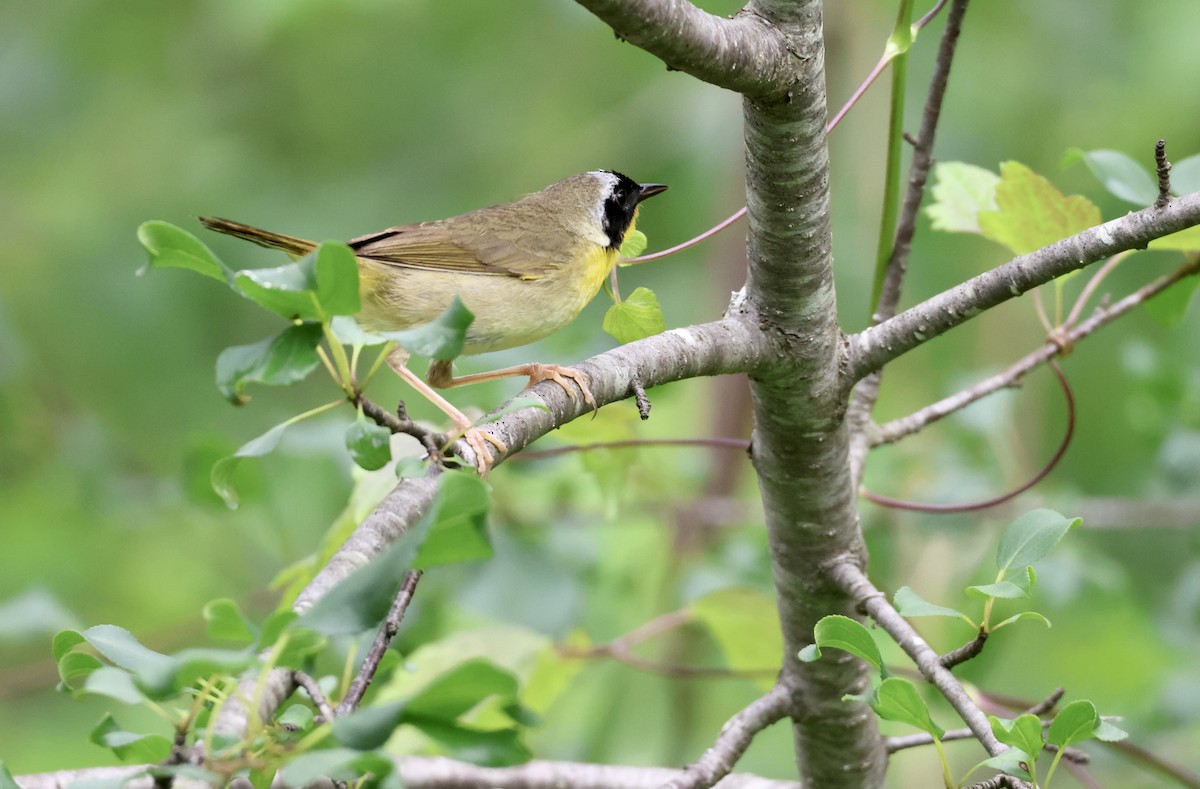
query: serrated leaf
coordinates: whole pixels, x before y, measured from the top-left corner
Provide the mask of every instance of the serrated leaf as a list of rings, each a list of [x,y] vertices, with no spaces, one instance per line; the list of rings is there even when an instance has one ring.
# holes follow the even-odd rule
[[[1015,520],[1005,529],[998,546],[996,563],[1001,572],[1012,568],[1022,568],[1044,558],[1068,531],[1081,523],[1081,518],[1068,518],[1050,509],[1038,509],[1025,514]]]
[[[867,662],[882,672],[883,668],[882,658],[875,641],[867,629],[858,621],[842,615],[830,615],[819,620],[814,629],[814,639],[816,648],[816,656],[820,657],[820,651],[829,648],[839,649],[850,653]]]
[[[625,259],[635,258],[643,254],[648,244],[647,236],[639,230],[635,229],[628,232],[625,237],[620,248],[619,257]]]
[[[148,268],[184,268],[232,285],[234,274],[207,246],[192,234],[167,222],[154,220],[143,223],[138,229],[136,237],[149,254]]]
[[[115,665],[135,673],[160,673],[169,669],[173,661],[168,656],[145,647],[128,630],[112,625],[99,625],[84,630],[81,634],[93,648]]]
[[[917,728],[939,739],[945,734],[944,730],[932,721],[926,704],[911,681],[897,677],[890,677],[881,682],[870,702],[871,707],[881,719],[908,724]]]
[[[940,616],[963,618],[964,614],[953,609],[931,603],[925,600],[909,587],[903,586],[895,592],[893,601],[899,613],[905,617]]]
[[[607,311],[602,324],[603,330],[623,344],[661,333],[665,330],[665,322],[658,299],[654,292],[644,287],[638,287],[624,301],[612,305]]]
[[[727,588],[711,592],[689,604],[688,608],[695,620],[707,628],[719,645],[725,658],[725,665],[731,670],[744,672],[778,668],[784,649],[782,637],[779,627],[777,607],[771,597],[757,590],[746,588]],[[759,683],[768,687],[774,682],[771,677],[763,677]]]
[[[1158,196],[1157,184],[1146,169],[1131,157],[1123,152],[1112,150],[1102,150],[1086,151],[1073,147],[1066,154],[1063,164],[1066,166],[1076,161],[1083,161],[1092,173],[1111,194],[1125,201],[1144,207],[1153,204]]]
[[[926,210],[934,229],[949,232],[980,233],[979,212],[983,210],[997,210],[995,193],[1001,177],[991,171],[974,165],[960,162],[937,163],[934,170],[935,182],[931,189],[932,203]]]
[[[368,331],[361,327],[353,316],[347,315],[337,315],[332,318],[330,324],[332,332],[342,344],[360,347],[367,347],[384,344],[389,341],[387,337],[377,333]]]
[[[1184,195],[1200,191],[1200,155],[1194,155],[1173,163],[1170,174],[1173,192],[1178,195]]]
[[[216,365],[217,385],[223,396],[234,404],[241,405],[250,400],[242,393],[248,383],[259,383],[267,385],[288,385],[304,379],[321,363],[316,349],[323,336],[321,324],[311,322],[289,326],[277,335],[252,344],[227,348],[219,355]]]
[[[379,332],[381,336],[396,342],[410,353],[444,361],[454,359],[462,353],[467,331],[474,319],[473,314],[456,295],[450,306],[433,321],[411,329],[389,332]]]
[[[967,587],[966,591],[977,596],[1011,599],[1025,598],[1029,596],[1027,592],[1019,586],[1009,581],[1003,581],[994,583]]]
[[[1076,700],[1062,708],[1051,724],[1047,732],[1047,741],[1062,748],[1094,737],[1100,725],[1100,718],[1093,703],[1086,700]]]
[[[208,602],[201,611],[205,622],[207,635],[211,638],[242,643],[250,643],[256,639],[256,631],[234,600],[227,598],[221,598]]]
[[[315,249],[315,272],[317,291],[317,298],[326,319],[336,316],[350,316],[361,310],[358,265],[354,253],[346,244],[339,242],[323,242]]]
[[[1042,721],[1037,716],[1030,714],[1024,714],[1013,720],[1004,719],[994,716],[989,716],[992,730],[997,739],[1002,743],[1021,750],[1026,754],[1040,754],[1043,748],[1044,741]]]
[[[373,471],[381,468],[391,460],[391,431],[387,428],[364,419],[361,410],[358,418],[348,426],[344,436],[346,446],[354,462],[363,469]]]
[[[152,735],[138,734],[122,730],[111,716],[106,714],[89,735],[89,742],[111,750],[119,759],[128,763],[160,762],[169,755],[171,750],[171,741],[160,735]]]
[[[985,237],[1002,244],[1018,255],[1029,253],[1074,234],[1099,224],[1101,220],[1099,209],[1082,195],[1065,196],[1046,179],[1019,162],[1011,161],[1001,164],[1001,180],[996,189],[997,211],[984,210],[979,212],[980,229]]]

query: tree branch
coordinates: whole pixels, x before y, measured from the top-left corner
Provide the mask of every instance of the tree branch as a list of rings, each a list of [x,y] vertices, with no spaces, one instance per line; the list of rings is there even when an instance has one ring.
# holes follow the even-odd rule
[[[664,784],[662,789],[709,789],[731,773],[734,766],[744,753],[758,733],[787,716],[792,703],[790,690],[778,684],[769,691],[732,717],[722,728],[715,743],[694,763],[685,768],[682,773]]]
[[[936,687],[955,709],[990,755],[995,756],[1008,749],[993,736],[989,721],[951,672],[942,666],[940,657],[896,610],[887,599],[869,580],[859,567],[848,561],[831,567],[830,575],[914,661],[923,676]]]
[[[1102,224],[1010,261],[944,292],[880,324],[848,338],[844,385],[848,388],[865,375],[977,315],[1046,282],[1122,251],[1143,248],[1152,240],[1200,223],[1200,196],[1200,192],[1173,200],[1163,209],[1151,207]]]
[[[1099,308],[1086,320],[1064,333],[1057,343],[1049,342],[1014,363],[1003,371],[968,388],[906,416],[888,422],[871,431],[871,447],[893,443],[999,390],[1017,385],[1028,373],[1062,353],[1067,348],[1185,278],[1200,272],[1200,254],[1192,258],[1169,274],[1162,276],[1110,306]]]
[[[535,760],[513,767],[487,768],[436,756],[407,756],[394,759],[406,789],[491,789],[498,786],[507,789],[610,789],[655,789],[682,775],[683,771],[665,768],[600,765],[596,764]],[[137,765],[93,768],[16,776],[17,783],[24,789],[64,789],[77,781],[86,780],[116,781],[136,775],[153,765]],[[749,774],[731,774],[716,784],[716,789],[802,789],[799,783],[765,778]],[[125,789],[153,789],[153,779],[145,777],[124,783]],[[275,783],[272,789],[288,789],[285,784]]]
[[[783,34],[760,15],[744,10],[731,18],[717,17],[702,10],[686,0],[577,0],[586,8],[611,27],[616,35],[662,60],[671,69],[685,72],[705,82],[749,96],[763,97],[785,93],[798,79],[793,67],[793,55]]]
[[[391,642],[399,630],[399,626],[409,605],[422,574],[422,570],[408,570],[405,575],[391,607],[372,644],[361,666],[336,710],[336,715],[343,715],[356,709],[366,692]]]

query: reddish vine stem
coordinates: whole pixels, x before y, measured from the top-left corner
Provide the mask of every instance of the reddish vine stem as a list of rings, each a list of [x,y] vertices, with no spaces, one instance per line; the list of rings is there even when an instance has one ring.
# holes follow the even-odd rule
[[[944,514],[982,510],[1004,503],[1026,491],[1044,479],[1059,463],[1069,446],[1074,434],[1076,423],[1076,410],[1074,397],[1069,383],[1056,361],[1048,359],[1047,364],[1054,374],[1062,389],[1067,407],[1067,427],[1063,438],[1057,450],[1048,462],[1030,479],[1016,488],[995,497],[981,501],[962,504],[934,504],[898,499],[874,493],[865,489],[861,489],[861,495],[868,500],[881,506],[912,511]]]

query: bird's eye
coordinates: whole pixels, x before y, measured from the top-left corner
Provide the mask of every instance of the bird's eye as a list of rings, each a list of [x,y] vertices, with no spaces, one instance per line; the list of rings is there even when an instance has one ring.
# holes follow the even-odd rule
[[[625,198],[625,189],[619,188],[613,191],[613,197],[619,202],[624,202]]]

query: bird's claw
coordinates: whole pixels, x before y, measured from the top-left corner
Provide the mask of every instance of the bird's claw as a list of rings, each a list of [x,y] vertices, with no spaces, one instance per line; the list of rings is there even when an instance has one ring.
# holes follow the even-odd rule
[[[459,437],[467,443],[475,457],[475,467],[480,477],[485,477],[494,464],[493,454],[489,449],[488,445],[494,446],[498,454],[502,454],[508,451],[508,447],[503,441],[480,428],[469,425],[459,426],[462,431]]]
[[[576,402],[578,398],[573,387],[568,384],[566,379],[571,379],[579,389],[583,397],[584,402],[595,411],[599,408],[588,386],[586,374],[576,369],[555,364],[531,364],[529,368],[529,387],[546,380],[552,381],[562,387],[565,392],[572,402]]]

